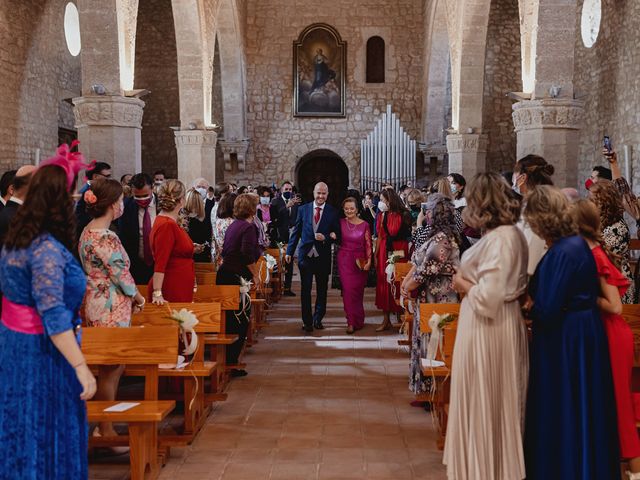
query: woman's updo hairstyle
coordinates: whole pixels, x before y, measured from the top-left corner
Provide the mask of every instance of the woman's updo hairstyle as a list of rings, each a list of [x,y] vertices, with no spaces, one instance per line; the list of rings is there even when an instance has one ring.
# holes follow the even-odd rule
[[[121,183],[114,179],[106,178],[91,179],[91,186],[85,193],[83,198],[86,205],[86,210],[89,215],[94,218],[98,218],[105,215],[109,207],[118,201],[123,192],[123,188]]]
[[[169,179],[164,182],[158,187],[157,194],[158,206],[161,211],[168,212],[173,211],[179,203],[182,198],[184,198],[186,191],[184,184],[180,181],[175,179]]]
[[[527,176],[526,184],[529,190],[542,185],[553,185],[553,181],[551,177],[555,172],[555,168],[542,157],[537,155],[529,154],[516,162],[515,172],[520,175],[525,173]]]

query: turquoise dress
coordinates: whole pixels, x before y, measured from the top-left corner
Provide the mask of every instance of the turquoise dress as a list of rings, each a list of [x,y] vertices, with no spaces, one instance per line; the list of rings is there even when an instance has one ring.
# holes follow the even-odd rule
[[[24,480],[28,479],[67,480],[86,479],[88,475],[87,466],[88,427],[84,402],[80,400],[81,386],[72,367],[52,343],[50,336],[73,329],[80,325],[79,309],[85,292],[86,282],[84,272],[72,254],[59,242],[49,234],[43,234],[35,239],[27,249],[3,250],[0,259],[0,286],[6,299],[16,304],[37,308],[44,327],[44,334],[27,334],[14,331],[0,323],[0,431],[0,479]]]

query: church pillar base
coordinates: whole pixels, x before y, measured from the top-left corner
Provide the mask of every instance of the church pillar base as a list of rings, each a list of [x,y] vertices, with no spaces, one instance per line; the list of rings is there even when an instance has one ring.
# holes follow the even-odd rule
[[[203,177],[213,185],[216,183],[215,172],[217,134],[215,131],[201,130],[180,130],[175,132],[175,139],[178,161],[178,178],[189,188],[195,179]]]
[[[475,174],[486,171],[486,159],[488,143],[488,134],[472,134],[449,134],[446,138],[450,173],[458,173],[464,176],[469,181]]]
[[[145,103],[139,99],[120,96],[86,96],[73,99],[76,125],[81,150],[87,159],[107,162],[111,165],[114,178],[118,178],[122,175],[136,173],[142,171],[141,152],[141,134],[143,110]]]
[[[578,187],[578,157],[579,131],[584,110],[584,102],[578,100],[564,99],[527,100],[518,102],[513,105],[513,119],[517,136],[517,158],[519,159],[529,154],[534,154],[542,156],[555,167],[554,182],[558,187]]]

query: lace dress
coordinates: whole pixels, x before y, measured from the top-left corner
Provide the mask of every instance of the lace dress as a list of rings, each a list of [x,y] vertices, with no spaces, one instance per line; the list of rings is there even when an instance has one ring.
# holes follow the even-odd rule
[[[629,258],[629,244],[631,239],[628,226],[623,219],[603,228],[603,239],[608,248],[615,254],[621,257],[621,273],[630,281],[630,285],[622,299],[623,304],[630,304],[635,303],[636,296],[633,275],[630,265]]]
[[[3,322],[0,327],[0,433],[0,479],[87,479],[87,422],[84,402],[80,400],[81,386],[76,377],[74,370],[50,340],[50,336],[73,329],[80,324],[79,310],[86,288],[85,275],[76,259],[64,246],[48,234],[42,234],[26,249],[8,251],[4,249],[0,258],[0,285],[6,299],[15,304],[36,309],[41,318],[44,329],[44,334],[20,333],[5,326],[7,312],[3,313]]]
[[[418,290],[418,303],[458,303],[458,297],[453,288],[452,279],[455,272],[459,265],[460,254],[456,242],[448,237],[445,233],[439,232],[425,242],[413,255],[411,262],[415,268],[414,280],[420,283]],[[415,308],[412,337],[409,388],[414,394],[427,393],[430,389],[431,379],[422,375],[420,360],[426,357],[426,346],[429,336],[421,334],[419,308]]]

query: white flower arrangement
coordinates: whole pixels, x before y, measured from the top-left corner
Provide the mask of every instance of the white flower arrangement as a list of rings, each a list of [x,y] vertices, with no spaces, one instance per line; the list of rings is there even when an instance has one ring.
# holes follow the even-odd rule
[[[430,318],[428,322],[431,332],[427,346],[425,358],[429,361],[433,362],[438,351],[442,351],[443,343],[443,335],[442,330],[447,324],[453,322],[457,317],[453,314],[443,314],[441,315],[434,313]]]
[[[385,270],[386,277],[388,283],[393,284],[395,275],[395,263],[403,257],[397,254],[393,254],[389,256]]]
[[[185,347],[184,351],[182,353],[185,355],[191,355],[197,350],[198,344],[198,338],[194,330],[195,326],[199,323],[199,321],[193,312],[184,308],[180,310],[172,310],[170,318],[178,322]],[[187,333],[191,334],[189,340]]]
[[[252,286],[252,282],[247,280],[240,276],[239,278],[240,282],[240,286],[239,290],[240,292],[241,308],[242,312],[246,312],[250,306],[251,302],[250,291]]]

